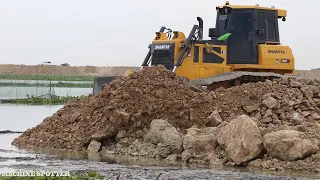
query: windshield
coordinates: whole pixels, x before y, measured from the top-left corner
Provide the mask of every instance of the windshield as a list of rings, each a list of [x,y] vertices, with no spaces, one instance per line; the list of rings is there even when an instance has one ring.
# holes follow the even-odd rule
[[[217,28],[219,32],[219,36],[223,35],[223,34],[227,33],[226,31],[228,23],[228,18],[229,14],[220,14],[219,11],[217,15],[218,15],[216,26],[216,28]]]

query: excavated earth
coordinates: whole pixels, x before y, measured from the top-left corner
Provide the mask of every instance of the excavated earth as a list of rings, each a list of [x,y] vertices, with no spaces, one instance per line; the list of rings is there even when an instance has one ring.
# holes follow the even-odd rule
[[[160,66],[147,68],[134,73],[129,76],[114,80],[97,95],[91,95],[86,99],[75,99],[68,102],[65,106],[50,117],[44,119],[42,123],[28,130],[11,143],[16,146],[22,148],[32,147],[91,151],[106,154],[126,154],[181,162],[233,166],[246,166],[250,168],[264,169],[276,171],[295,170],[320,172],[320,152],[319,148],[320,138],[320,89],[320,82],[316,80],[309,80],[288,78],[262,82],[245,84],[227,89],[218,89],[212,92],[196,92],[190,89],[187,81]]]

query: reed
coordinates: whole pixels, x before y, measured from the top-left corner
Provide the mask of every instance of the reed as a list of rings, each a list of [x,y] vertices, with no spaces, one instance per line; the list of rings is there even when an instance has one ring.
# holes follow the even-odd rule
[[[2,103],[18,104],[22,104],[39,105],[60,105],[65,104],[70,100],[76,98],[85,98],[88,96],[68,96],[66,97],[54,96],[51,98],[35,97],[33,96],[29,98],[16,99],[8,100],[3,100]]]

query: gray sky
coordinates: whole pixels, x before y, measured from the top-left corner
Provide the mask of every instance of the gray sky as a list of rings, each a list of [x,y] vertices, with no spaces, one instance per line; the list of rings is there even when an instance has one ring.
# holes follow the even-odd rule
[[[201,16],[204,21],[204,37],[208,39],[208,28],[214,27],[216,14],[215,7],[224,4],[226,0],[204,0],[200,1],[190,0],[159,1],[145,0],[126,0],[118,1],[96,0],[30,0],[26,1],[20,0],[0,0],[0,63],[10,64],[38,64],[44,61],[50,61],[55,64],[67,62],[73,65],[124,66],[140,66],[148,50],[148,46],[154,38],[154,32],[164,25],[173,29],[183,31],[187,36],[193,25],[197,23],[196,17]],[[318,25],[320,1],[316,0],[303,1],[299,0],[230,0],[230,4],[238,4],[268,6],[274,6],[288,10],[287,22],[280,21],[280,38],[283,45],[289,45],[292,49],[296,58],[296,69],[308,69],[320,67],[320,60],[317,56],[320,50],[318,49],[320,25]]]

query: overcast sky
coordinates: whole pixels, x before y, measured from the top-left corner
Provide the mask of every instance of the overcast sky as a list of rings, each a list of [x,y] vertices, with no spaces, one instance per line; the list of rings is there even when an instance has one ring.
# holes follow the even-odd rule
[[[120,66],[124,65],[133,66],[140,66],[148,50],[148,46],[155,36],[154,32],[158,30],[163,25],[189,34],[193,24],[197,24],[196,16],[201,16],[204,21],[204,37],[208,39],[208,28],[214,27],[216,14],[215,6],[224,4],[225,0],[203,0],[199,1],[191,0],[158,1],[148,0],[120,0],[116,1],[100,0],[30,0],[26,1],[20,0],[0,0],[0,64],[38,64],[45,61],[51,61],[54,65],[66,62],[75,65]],[[314,0],[304,1],[300,0],[230,0],[230,4],[239,4],[267,6],[274,6],[288,10],[287,22],[280,21],[280,38],[283,45],[289,45],[292,49],[296,58],[296,69],[308,69],[320,67],[320,59],[318,55],[320,50],[319,39],[320,26],[318,22],[320,15],[320,0]]]

